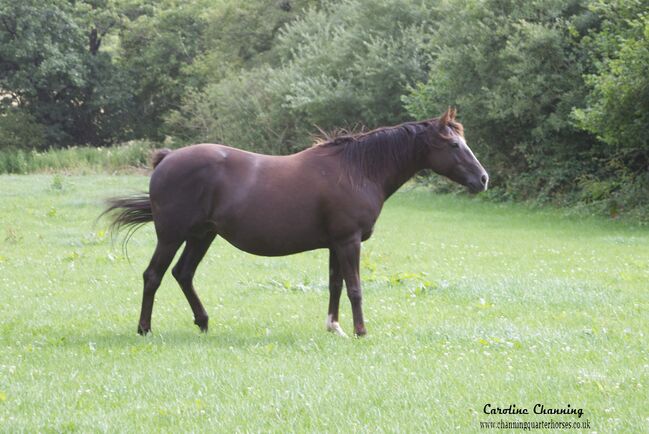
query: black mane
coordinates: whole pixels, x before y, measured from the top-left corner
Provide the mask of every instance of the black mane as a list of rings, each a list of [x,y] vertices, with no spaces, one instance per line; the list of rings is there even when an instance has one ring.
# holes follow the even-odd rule
[[[421,122],[409,122],[391,127],[385,127],[363,133],[342,135],[328,140],[319,144],[318,146],[330,148],[338,148],[350,174],[361,174],[370,179],[375,179],[382,173],[394,167],[403,167],[409,164],[416,157],[418,137],[431,127],[431,121],[423,121]]]

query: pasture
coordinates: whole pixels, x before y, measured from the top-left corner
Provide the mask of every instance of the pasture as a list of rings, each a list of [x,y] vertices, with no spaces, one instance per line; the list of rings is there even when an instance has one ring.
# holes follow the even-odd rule
[[[518,205],[485,203],[478,198],[436,196],[424,190],[406,188],[387,202],[372,238],[363,245],[361,272],[368,337],[346,340],[324,331],[327,308],[327,251],[316,251],[278,259],[250,256],[217,239],[196,273],[196,288],[210,316],[210,332],[202,335],[193,323],[191,311],[177,283],[167,273],[155,301],[151,336],[136,335],[142,288],[141,276],[155,245],[152,224],[137,232],[128,246],[128,259],[106,233],[107,220],[95,223],[104,197],[147,189],[147,176],[85,176],[33,175],[0,176],[0,430],[8,432],[117,432],[235,431],[320,432],[432,431],[481,432],[480,421],[589,421],[592,432],[634,432],[649,430],[647,394],[649,387],[649,229],[613,221],[569,216],[554,210],[531,210]],[[583,408],[584,415],[485,415],[482,410],[488,402],[493,407],[532,406]],[[341,326],[352,332],[351,309],[344,293],[341,303]]]

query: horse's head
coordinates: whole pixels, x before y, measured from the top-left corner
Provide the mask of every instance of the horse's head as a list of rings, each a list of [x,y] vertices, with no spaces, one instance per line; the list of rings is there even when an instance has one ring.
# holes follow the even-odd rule
[[[477,193],[486,190],[488,185],[488,174],[467,145],[464,138],[462,125],[455,120],[456,109],[448,109],[441,117],[431,120],[427,135],[426,152],[426,167],[468,188],[470,192]]]

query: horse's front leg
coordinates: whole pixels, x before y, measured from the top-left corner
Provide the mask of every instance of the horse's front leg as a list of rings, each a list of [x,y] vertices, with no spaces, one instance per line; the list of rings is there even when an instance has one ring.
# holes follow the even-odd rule
[[[362,336],[366,334],[366,330],[364,324],[362,309],[362,294],[359,270],[361,239],[359,235],[339,244],[335,246],[335,251],[346,286],[349,299],[351,303],[354,326],[354,331],[357,336]]]
[[[326,326],[327,330],[340,336],[347,337],[346,333],[342,329],[339,323],[339,305],[343,282],[343,278],[340,265],[335,251],[333,248],[329,250],[329,290],[330,294],[329,303],[328,314],[326,322]]]

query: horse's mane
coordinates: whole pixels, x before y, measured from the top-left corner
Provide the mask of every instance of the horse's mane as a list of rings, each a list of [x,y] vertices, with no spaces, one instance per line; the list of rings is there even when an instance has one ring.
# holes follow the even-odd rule
[[[361,174],[370,179],[375,179],[382,173],[395,166],[402,168],[411,163],[418,150],[416,144],[417,138],[439,122],[439,117],[430,120],[415,122],[407,122],[391,127],[383,127],[367,132],[334,136],[328,135],[314,146],[339,150],[342,159],[350,175]],[[463,136],[463,127],[459,122],[451,121],[447,125]],[[437,133],[443,138],[448,138],[442,130]]]

